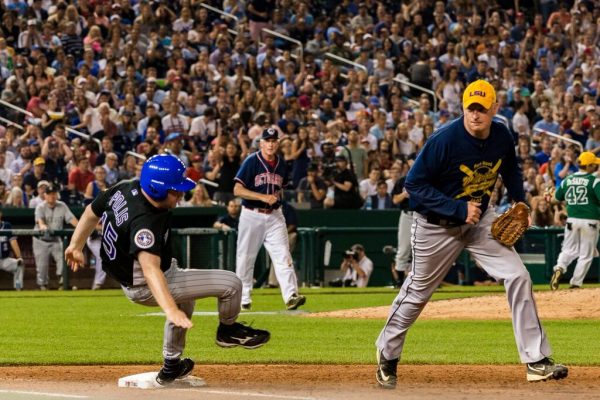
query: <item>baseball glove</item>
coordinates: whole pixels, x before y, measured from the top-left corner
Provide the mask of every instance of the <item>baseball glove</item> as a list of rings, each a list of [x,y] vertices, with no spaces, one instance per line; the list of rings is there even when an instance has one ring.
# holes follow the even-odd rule
[[[516,242],[524,233],[527,229],[529,224],[529,217],[530,209],[524,202],[518,202],[505,212],[496,218],[492,224],[491,231],[493,237],[505,246],[512,247]]]

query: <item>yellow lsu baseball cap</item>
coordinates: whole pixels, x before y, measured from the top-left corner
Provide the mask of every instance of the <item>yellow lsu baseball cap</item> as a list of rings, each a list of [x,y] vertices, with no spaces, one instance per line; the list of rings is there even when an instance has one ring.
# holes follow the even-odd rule
[[[600,158],[596,157],[595,153],[589,152],[583,152],[578,156],[578,161],[580,166],[586,166],[592,164],[600,164]]]
[[[463,94],[463,107],[468,108],[472,104],[476,103],[481,105],[486,109],[490,109],[496,100],[496,95],[494,87],[488,82],[484,80],[477,80],[468,85]]]

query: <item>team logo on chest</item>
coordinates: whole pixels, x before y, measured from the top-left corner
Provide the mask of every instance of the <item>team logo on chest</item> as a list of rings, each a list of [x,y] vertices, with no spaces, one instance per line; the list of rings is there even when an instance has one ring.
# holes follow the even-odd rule
[[[138,247],[142,249],[147,249],[153,246],[155,241],[155,239],[153,233],[148,229],[140,229],[135,235],[135,242]]]
[[[474,165],[472,169],[462,163],[459,168],[466,176],[463,177],[462,182],[463,192],[459,194],[454,198],[458,199],[463,197],[467,197],[471,200],[481,200],[486,195],[491,196],[493,187],[496,181],[498,175],[498,171],[502,163],[501,158],[495,165],[491,162],[484,161]]]

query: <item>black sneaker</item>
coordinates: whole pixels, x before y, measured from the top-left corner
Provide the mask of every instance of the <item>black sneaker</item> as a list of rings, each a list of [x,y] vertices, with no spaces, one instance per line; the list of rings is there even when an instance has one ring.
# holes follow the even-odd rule
[[[571,285],[570,284],[569,289],[581,289],[581,286],[575,285]]]
[[[305,304],[306,300],[306,297],[302,295],[293,294],[287,302],[286,305],[287,310],[295,310],[299,307]]]
[[[226,325],[221,323],[218,328],[216,338],[216,344],[222,347],[230,347],[241,346],[247,349],[254,349],[260,347],[269,341],[270,337],[269,331],[256,329],[250,327],[237,322],[232,325]]]
[[[156,378],[157,383],[164,386],[172,383],[178,379],[182,379],[186,377],[191,373],[193,369],[195,364],[192,360],[188,358],[183,358],[179,363],[176,370],[173,372],[165,373],[165,367],[161,368]]]
[[[554,291],[559,289],[560,280],[563,274],[562,270],[558,269],[556,269],[553,273],[550,283],[550,289]]]
[[[398,358],[391,360],[386,360],[382,354],[381,350],[377,349],[377,358],[378,368],[376,373],[376,377],[377,381],[382,388],[387,389],[393,389],[396,387],[397,377],[397,370]]]
[[[538,381],[544,381],[548,379],[555,379],[557,380],[565,378],[568,376],[568,368],[564,365],[553,363],[555,362],[551,359],[547,357],[537,362],[527,364],[527,380],[531,382]]]

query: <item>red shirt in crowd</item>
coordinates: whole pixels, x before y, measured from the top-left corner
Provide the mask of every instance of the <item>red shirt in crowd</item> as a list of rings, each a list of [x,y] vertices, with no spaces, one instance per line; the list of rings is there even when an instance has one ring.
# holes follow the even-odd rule
[[[74,167],[70,172],[68,178],[68,182],[69,186],[74,186],[79,193],[84,193],[89,182],[93,182],[95,178],[93,173],[89,170],[83,171],[78,167]]]

